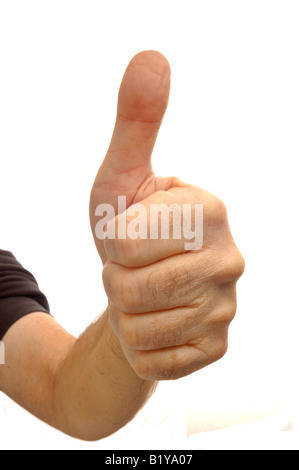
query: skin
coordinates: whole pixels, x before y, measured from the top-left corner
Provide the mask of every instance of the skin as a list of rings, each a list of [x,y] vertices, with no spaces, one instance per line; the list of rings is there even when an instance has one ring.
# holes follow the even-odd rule
[[[236,246],[230,231],[225,206],[217,197],[203,189],[186,184],[174,177],[164,178],[154,177],[150,159],[168,102],[170,89],[170,68],[166,59],[156,51],[147,51],[134,56],[127,69],[120,88],[116,122],[108,152],[95,179],[90,198],[90,220],[97,250],[103,263],[103,280],[108,299],[108,308],[78,339],[70,335],[50,316],[37,312],[28,315],[16,322],[4,336],[6,364],[0,367],[0,389],[29,411],[49,424],[74,437],[87,440],[97,440],[112,434],[132,419],[154,391],[158,380],[178,379],[204,367],[221,358],[226,353],[228,328],[236,312],[236,284],[244,269],[244,260]],[[151,203],[198,203],[204,205],[204,245],[200,251],[184,251],[183,240],[125,240],[113,239],[100,240],[96,237],[95,228],[99,219],[95,214],[96,207],[103,203],[112,204],[117,210],[117,199],[119,195],[127,196],[127,207],[139,202],[149,209]]]
[[[170,240],[167,244],[160,240],[145,240],[117,239],[117,233],[115,239],[98,240],[94,233],[95,242],[104,265],[103,282],[109,301],[109,319],[128,361],[140,377],[153,380],[174,379],[187,375],[221,358],[227,350],[228,328],[236,313],[236,283],[244,270],[244,260],[231,235],[225,206],[215,195],[201,188],[189,185],[174,177],[162,178],[155,176],[151,164],[151,156],[168,102],[170,90],[170,67],[164,56],[152,51],[147,51],[136,56],[129,65],[120,88],[117,117],[112,140],[105,159],[94,182],[90,210],[91,226],[96,227],[95,209],[99,203],[111,203],[117,213],[117,199],[119,195],[126,195],[128,207],[136,203],[143,204],[149,212],[150,204],[177,203],[181,208],[183,203],[204,204],[204,244],[201,250],[188,253],[184,249],[184,240]]]

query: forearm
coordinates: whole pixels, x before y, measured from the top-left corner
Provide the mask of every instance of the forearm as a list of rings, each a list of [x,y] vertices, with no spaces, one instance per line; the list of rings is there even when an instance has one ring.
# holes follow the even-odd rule
[[[36,312],[23,317],[12,326],[3,339],[5,346],[5,365],[0,365],[0,389],[29,412],[54,427],[74,437],[85,440],[98,440],[113,433],[130,421],[147,400],[155,388],[155,383],[140,379],[127,362],[117,339],[110,326],[106,312],[77,339],[64,330],[51,316]]]
[[[53,404],[58,427],[64,432],[77,438],[88,440],[97,440],[105,437],[115,432],[129,422],[148,399],[155,389],[155,382],[140,379],[130,366],[125,357],[119,342],[110,325],[108,318],[108,310],[95,323],[90,326],[72,346],[63,360],[56,375]]]

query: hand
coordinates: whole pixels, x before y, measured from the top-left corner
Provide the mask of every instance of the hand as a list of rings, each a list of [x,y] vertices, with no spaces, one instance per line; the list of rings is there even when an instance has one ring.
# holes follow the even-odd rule
[[[97,248],[104,264],[103,277],[104,286],[109,299],[109,319],[128,361],[139,377],[150,380],[176,379],[200,369],[221,358],[227,350],[228,328],[236,312],[236,283],[244,269],[244,261],[234,242],[229,227],[225,206],[217,197],[205,190],[184,183],[176,178],[155,178],[151,166],[150,159],[159,128],[167,106],[170,86],[170,70],[166,59],[158,53],[149,51],[136,55],[129,65],[120,88],[117,119],[109,150],[96,178],[92,191],[90,209],[91,224]],[[115,224],[117,237],[98,240],[95,229],[98,219],[95,214],[97,205],[107,203],[112,205],[117,215],[118,198],[121,194],[127,198],[127,207],[138,202],[145,208],[145,217],[148,222],[151,205],[164,203],[182,208],[184,204],[192,204],[193,226],[195,204],[202,204],[204,217],[203,232],[203,245],[200,250],[185,251],[185,237],[169,240],[118,238],[118,225],[128,212],[113,219],[109,224]],[[132,220],[127,216],[127,224]],[[174,217],[169,222],[174,224]]]
[[[111,142],[106,156],[95,179],[90,198],[90,219],[92,231],[98,251],[104,264],[107,259],[103,241],[99,240],[95,234],[95,228],[99,219],[95,214],[97,205],[107,203],[113,206],[117,215],[118,211],[118,196],[126,196],[127,207],[160,190],[168,190],[173,184],[173,178],[165,178],[155,177],[151,164],[151,156],[161,123],[168,103],[170,88],[170,68],[168,63],[162,55],[152,50],[138,54],[130,63],[125,74],[120,88],[118,102],[117,117]]]

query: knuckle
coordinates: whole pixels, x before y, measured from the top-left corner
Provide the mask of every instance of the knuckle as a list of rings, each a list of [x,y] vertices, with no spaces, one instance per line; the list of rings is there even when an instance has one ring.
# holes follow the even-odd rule
[[[238,279],[244,274],[245,270],[245,259],[238,249],[237,251],[235,269],[236,279]]]
[[[225,332],[227,328],[235,318],[237,310],[237,303],[236,299],[235,299],[231,301],[229,306],[223,309],[222,308],[220,312],[218,312],[212,317],[211,324],[217,327],[220,327]]]
[[[107,256],[110,260],[121,265],[130,267],[135,266],[138,259],[139,252],[137,240],[132,240],[126,237],[127,238],[105,238],[104,245]]]
[[[245,261],[243,257],[240,253],[236,246],[233,243],[233,247],[228,249],[225,256],[222,255],[220,259],[218,258],[215,269],[213,277],[224,283],[232,282],[235,283],[243,275],[245,268]]]
[[[236,281],[241,277],[244,272],[245,268],[245,262],[243,257],[240,253],[238,249],[234,247],[229,258],[227,268],[228,274],[227,272],[228,277],[235,281]]]
[[[145,380],[174,380],[180,376],[180,372],[178,370],[176,362],[176,357],[175,351],[172,355],[167,361],[163,360],[158,361],[157,358],[153,359],[151,352],[145,351],[137,351],[134,358],[133,368],[139,377]]]
[[[137,296],[136,285],[136,280],[133,273],[124,272],[125,268],[117,267],[120,269],[113,269],[113,272],[110,266],[105,265],[102,274],[103,283],[105,291],[109,300],[114,303],[117,308],[124,312],[128,313],[132,313],[136,311],[136,300]]]
[[[207,355],[209,358],[209,362],[212,363],[216,362],[224,357],[228,350],[228,335],[226,334],[221,334],[217,339],[213,341],[213,345],[210,345],[209,352],[208,350]]]
[[[235,297],[230,308],[226,311],[226,322],[229,326],[235,318],[237,313],[237,301],[236,297]]]
[[[136,373],[140,378],[144,380],[148,380],[153,379],[153,375],[151,369],[152,367],[150,363],[147,359],[147,355],[143,352],[141,351],[137,351],[134,357],[133,363],[131,364]]]
[[[226,337],[219,341],[219,342],[215,349],[214,353],[215,361],[222,359],[226,354],[228,350],[228,338]]]
[[[122,317],[122,321],[120,322],[119,331],[119,336],[120,342],[130,349],[138,349],[138,343],[136,334],[136,330],[135,326],[134,319],[130,318],[130,319]]]
[[[210,194],[210,196],[207,204],[205,205],[204,210],[205,217],[209,224],[210,225],[216,226],[221,225],[227,222],[227,209],[223,201],[213,194]]]
[[[170,327],[163,322],[153,321],[148,321],[147,316],[130,314],[121,311],[112,304],[110,304],[110,321],[122,345],[131,350],[138,351],[155,351],[183,344],[184,340],[181,325],[178,325]]]
[[[120,279],[119,280],[119,288],[116,293],[116,300],[123,311],[127,313],[135,313],[136,311],[136,292],[134,286],[134,281],[128,282],[128,280],[124,278]]]
[[[147,212],[146,208],[143,204],[139,203],[131,206],[123,213],[118,215],[111,223],[114,228],[107,231],[108,234],[104,241],[104,245],[108,258],[117,263],[129,267],[136,267],[141,264],[144,247],[143,241],[147,239],[147,228],[148,224],[147,219]],[[136,218],[136,213],[139,216]]]
[[[133,350],[136,349],[137,340],[136,339],[136,334],[135,317],[125,313],[116,308],[113,304],[110,304],[110,314],[109,318],[113,328],[121,344],[126,347]]]
[[[199,352],[200,358],[204,360],[204,365],[209,365],[216,362],[225,356],[227,352],[228,348],[228,324],[221,326],[217,325],[217,327],[212,329],[205,338],[201,339],[196,346]]]

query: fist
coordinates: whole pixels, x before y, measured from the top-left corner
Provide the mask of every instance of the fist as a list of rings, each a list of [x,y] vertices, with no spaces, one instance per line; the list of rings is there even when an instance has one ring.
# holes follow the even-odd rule
[[[226,211],[224,204],[212,194],[199,188],[177,182],[180,186],[175,186],[166,191],[158,191],[140,203],[145,209],[141,214],[147,214],[148,237],[134,239],[129,237],[119,239],[117,235],[121,219],[126,220],[127,228],[132,221],[132,215],[123,214],[108,223],[115,226],[115,238],[106,238],[104,243],[108,259],[103,270],[103,280],[105,289],[110,302],[109,307],[110,322],[121,344],[126,357],[132,367],[141,378],[154,380],[173,379],[180,378],[204,367],[220,359],[226,353],[228,342],[228,328],[236,313],[236,283],[244,269],[244,261],[234,242],[229,228]],[[169,216],[169,239],[150,239],[153,229],[150,225],[150,208],[162,204],[176,207],[176,212],[184,216],[183,205],[190,202],[192,226],[203,231],[201,249],[185,251],[190,240],[178,235],[178,230],[173,231],[175,221],[178,225],[179,220]],[[197,227],[195,223],[195,207],[203,206],[204,224]],[[161,223],[157,232],[161,233]],[[176,232],[176,238],[171,237]]]
[[[229,228],[225,206],[218,198],[206,190],[183,183],[180,179],[173,177],[164,178],[156,177],[151,166],[151,156],[168,102],[170,89],[170,67],[164,56],[154,51],[147,51],[139,54],[132,59],[124,75],[119,92],[116,122],[108,151],[93,184],[90,200],[90,222],[97,250],[103,263],[103,282],[109,301],[110,325],[118,338],[124,353],[131,366],[140,377],[153,380],[174,379],[187,375],[221,358],[227,350],[229,325],[236,312],[236,284],[244,269],[244,261],[235,244]],[[159,207],[168,208],[168,219],[163,218],[163,210],[153,222],[153,209]],[[140,214],[134,218],[135,209]],[[106,215],[102,209],[108,207]]]

